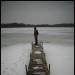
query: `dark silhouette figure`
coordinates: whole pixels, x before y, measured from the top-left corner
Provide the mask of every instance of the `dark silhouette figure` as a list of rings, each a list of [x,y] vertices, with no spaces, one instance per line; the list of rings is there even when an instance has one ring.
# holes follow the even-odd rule
[[[38,29],[37,31],[36,27],[34,27],[34,32],[35,44],[36,46],[38,43]]]

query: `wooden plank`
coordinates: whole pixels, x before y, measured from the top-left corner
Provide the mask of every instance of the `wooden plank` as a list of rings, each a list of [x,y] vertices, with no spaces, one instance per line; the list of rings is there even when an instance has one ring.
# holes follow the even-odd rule
[[[28,69],[27,74],[30,75],[49,75],[49,70],[48,69],[46,60],[44,51],[43,50],[42,44],[40,43],[37,45],[32,44],[32,53],[30,55],[30,60]],[[50,66],[49,64],[49,68],[50,70]]]

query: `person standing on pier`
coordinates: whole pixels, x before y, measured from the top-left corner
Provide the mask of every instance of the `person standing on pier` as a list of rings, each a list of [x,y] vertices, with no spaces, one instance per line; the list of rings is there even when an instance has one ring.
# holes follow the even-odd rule
[[[37,31],[36,27],[34,27],[34,32],[35,44],[36,46],[38,43],[38,29]]]

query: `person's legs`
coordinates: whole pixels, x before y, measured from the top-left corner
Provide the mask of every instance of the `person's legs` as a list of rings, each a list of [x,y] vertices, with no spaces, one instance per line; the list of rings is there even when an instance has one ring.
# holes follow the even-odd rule
[[[37,37],[37,45],[38,43],[38,35]]]
[[[37,36],[35,36],[35,45],[37,45]]]
[[[38,35],[36,38],[36,44],[38,44]]]
[[[34,36],[35,42],[35,46],[36,44],[36,36]]]
[[[36,38],[36,46],[37,44],[37,36]]]
[[[37,45],[37,36],[35,39],[35,45]]]

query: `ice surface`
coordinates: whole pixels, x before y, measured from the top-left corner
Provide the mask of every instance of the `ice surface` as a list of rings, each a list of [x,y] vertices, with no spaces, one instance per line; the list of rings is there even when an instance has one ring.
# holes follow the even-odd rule
[[[38,38],[40,42],[41,40],[45,43],[43,43],[43,48],[46,55],[47,64],[49,65],[50,63],[50,69],[51,67],[50,72],[51,74],[49,75],[74,75],[74,28],[63,28],[59,27],[61,28],[38,28],[39,32],[39,38]],[[32,39],[34,38],[33,33],[33,28],[2,28],[1,31],[1,75],[26,75],[25,65],[27,65],[28,67],[29,62],[31,49],[32,47],[31,42],[35,40]]]
[[[46,55],[46,59],[48,64],[50,64],[50,70],[51,74],[49,75],[74,75],[74,46],[67,45],[53,44],[49,44],[45,43],[43,47],[44,47],[44,51]]]
[[[51,26],[51,28],[47,27],[46,28],[44,27],[38,28],[40,27],[37,28],[39,33],[38,37],[38,41],[42,41],[41,40],[44,42],[58,44],[66,44],[73,45],[74,43],[74,28],[69,28],[71,27],[67,28],[59,27],[60,28],[56,27],[52,28]],[[33,28],[2,28],[1,31],[1,47],[6,46],[13,45],[19,43],[29,43],[34,42],[34,37]]]
[[[30,57],[29,59],[31,48],[31,44],[19,44],[15,45],[2,48],[1,51],[1,75],[25,75],[26,74],[25,71],[26,73],[25,65],[29,65],[29,61]]]

